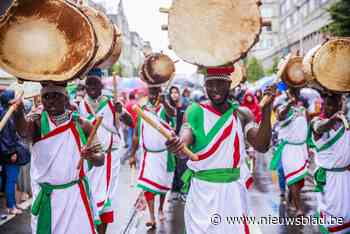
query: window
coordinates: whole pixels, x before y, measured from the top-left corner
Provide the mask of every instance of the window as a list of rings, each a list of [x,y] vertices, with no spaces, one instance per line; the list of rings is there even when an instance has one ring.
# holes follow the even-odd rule
[[[269,7],[264,7],[261,9],[261,13],[262,17],[266,18],[273,17],[273,9]]]
[[[271,25],[263,27],[263,31],[266,32],[272,32],[272,26]]]

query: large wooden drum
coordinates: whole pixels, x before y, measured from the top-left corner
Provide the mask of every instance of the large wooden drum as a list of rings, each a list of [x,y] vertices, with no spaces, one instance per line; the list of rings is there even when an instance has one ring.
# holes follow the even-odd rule
[[[105,62],[112,55],[117,35],[116,29],[110,20],[102,12],[98,11],[91,7],[87,6],[79,6],[87,17],[88,17],[91,22],[97,37],[97,43],[98,47],[97,52],[94,59],[94,66],[98,66]]]
[[[94,57],[96,50],[96,39],[93,27],[87,17],[77,8],[70,3],[60,0],[33,0],[29,1],[18,1],[18,4],[10,8],[5,20],[0,22],[0,66],[9,73],[24,80],[39,81],[64,81],[72,79],[79,75],[89,64]]]
[[[234,67],[234,73],[233,71],[230,75],[231,80],[232,80],[231,84],[230,89],[234,89],[236,87],[240,84],[245,82],[247,79],[246,69],[245,69],[244,65],[235,64]]]
[[[306,86],[307,82],[307,80],[304,73],[302,64],[303,58],[299,56],[293,56],[288,59],[287,63],[281,77],[284,82],[289,86],[294,87],[302,87]]]
[[[303,70],[305,74],[308,81],[310,81],[314,80],[314,77],[312,69],[312,62],[316,53],[319,49],[321,46],[322,45],[318,45],[316,46],[307,52],[303,59]]]
[[[315,54],[312,60],[312,73],[319,84],[325,88],[331,91],[338,92],[350,92],[350,38],[336,38],[328,41],[319,48]]]
[[[150,85],[159,85],[165,83],[170,80],[173,75],[175,71],[175,66],[173,61],[167,55],[160,53],[152,53],[146,57],[145,61],[141,68],[140,75],[141,79],[143,80]]]
[[[259,1],[254,0],[174,0],[169,12],[168,23],[168,29],[170,44],[177,55],[187,62],[198,65],[208,67],[224,65],[235,62],[245,56],[258,40],[262,25],[259,7]]]
[[[102,63],[98,66],[101,68],[109,68],[115,64],[118,60],[121,54],[122,50],[122,34],[121,32],[115,24],[114,26],[116,31],[116,35],[115,40],[113,44],[113,47],[111,55]]]

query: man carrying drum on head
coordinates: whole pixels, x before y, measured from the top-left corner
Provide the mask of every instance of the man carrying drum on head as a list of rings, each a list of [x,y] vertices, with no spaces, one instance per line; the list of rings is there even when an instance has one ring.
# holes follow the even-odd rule
[[[171,189],[175,168],[175,157],[167,149],[165,144],[166,140],[161,134],[139,116],[137,128],[135,128],[134,134],[133,145],[131,154],[130,165],[133,166],[136,161],[136,152],[139,146],[141,147],[142,157],[141,163],[138,176],[138,182],[137,186],[143,190],[150,214],[150,221],[145,224],[151,228],[156,228],[155,207],[155,195],[160,195],[160,202],[158,212],[160,222],[163,222],[165,218],[163,209],[165,200],[166,193]],[[149,98],[148,102],[142,108],[144,113],[151,118],[168,129],[174,129],[176,124],[175,115],[175,110],[168,102],[165,98],[165,94],[161,93],[162,91],[161,85],[154,85],[148,84]]]
[[[246,203],[246,194],[240,169],[244,163],[245,149],[244,138],[257,150],[265,153],[269,147],[271,136],[271,125],[270,120],[273,91],[270,87],[267,92],[271,97],[262,108],[262,120],[259,126],[254,122],[254,118],[249,110],[228,100],[231,81],[229,75],[234,71],[234,67],[220,67],[218,68],[207,68],[207,74],[205,78],[205,87],[210,101],[199,103],[193,103],[186,111],[186,121],[180,133],[180,137],[175,137],[167,142],[168,149],[172,152],[179,154],[185,145],[189,146],[192,151],[198,155],[200,161],[187,161],[188,170],[183,177],[185,185],[183,190],[189,190],[185,208],[185,215],[186,233],[250,233],[247,221],[240,224],[230,224],[223,222],[218,225],[212,225],[211,220],[215,223],[215,214],[220,215],[223,219],[230,216],[242,217],[243,222],[248,214]]]
[[[349,197],[350,189],[350,132],[348,128],[348,122],[341,110],[342,106],[342,96],[338,94],[330,93],[325,95],[324,110],[324,115],[320,117],[316,117],[311,121],[312,137],[312,142],[315,149],[315,159],[317,167],[314,177],[316,184],[316,189],[318,201],[318,215],[322,220],[324,225],[320,226],[321,233],[334,233],[341,234],[350,232],[350,201]],[[342,223],[335,222],[336,219],[341,220]]]
[[[31,174],[34,202],[32,208],[33,217],[32,220],[32,232],[37,234],[60,233],[96,233],[95,224],[98,218],[95,212],[89,188],[89,181],[86,175],[92,166],[102,166],[104,161],[104,157],[101,146],[96,137],[90,146],[85,147],[87,137],[92,130],[92,125],[67,109],[68,103],[68,96],[65,88],[65,84],[45,83],[41,91],[41,95],[43,106],[43,112],[32,116],[32,119],[26,119],[23,108],[23,102],[19,99],[12,102],[19,107],[14,114],[16,128],[20,135],[32,142]],[[81,158],[85,159],[79,170],[77,168]]]
[[[276,170],[281,160],[284,172],[284,176],[290,191],[292,204],[296,210],[296,215],[302,215],[303,211],[301,207],[300,192],[304,184],[304,179],[308,174],[307,168],[308,150],[307,143],[309,130],[308,126],[307,113],[304,107],[301,107],[297,105],[300,98],[300,93],[298,88],[288,87],[287,96],[283,95],[279,96],[275,101],[274,105],[274,109],[277,114],[277,123],[276,130],[278,133],[278,141],[270,167],[272,170]]]
[[[88,175],[91,182],[91,188],[98,210],[100,217],[102,223],[98,226],[99,234],[105,233],[107,228],[107,224],[114,222],[114,213],[112,207],[112,199],[117,197],[117,187],[119,176],[121,151],[121,135],[117,120],[116,118],[118,118],[127,125],[132,127],[132,120],[130,115],[126,112],[121,103],[116,100],[111,101],[110,99],[102,95],[102,87],[103,89],[102,78],[103,75],[101,69],[94,68],[88,74],[85,82],[86,90],[86,95],[79,105],[79,109],[80,115],[92,123],[93,123],[98,116],[103,116],[101,127],[97,130],[97,135],[101,141],[103,147],[106,154],[104,166],[91,170]]]

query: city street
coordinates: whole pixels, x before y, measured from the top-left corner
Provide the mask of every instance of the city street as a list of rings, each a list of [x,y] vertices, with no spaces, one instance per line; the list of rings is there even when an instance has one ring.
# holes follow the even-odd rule
[[[166,212],[167,218],[164,224],[158,225],[157,230],[146,231],[145,223],[149,217],[147,211],[136,211],[133,206],[140,192],[141,191],[130,184],[135,182],[135,178],[131,178],[130,170],[126,164],[121,168],[121,176],[119,181],[120,197],[116,198],[117,203],[114,203],[117,211],[116,220],[108,229],[108,234],[142,234],[149,233],[184,234],[184,225],[183,214],[184,204],[182,201],[166,202]],[[280,217],[293,216],[293,212],[289,210],[285,204],[281,203],[277,186],[271,181],[271,172],[266,169],[270,158],[267,154],[264,158],[262,157],[257,160],[257,165],[254,186],[250,193],[250,205],[252,213],[251,216],[260,217]],[[250,225],[251,233],[259,234],[262,233],[298,234],[305,233],[318,233],[318,227],[309,225],[303,226],[299,226],[293,225],[289,226],[283,225]],[[26,214],[18,216],[13,219],[9,222],[0,227],[0,233],[23,234],[30,233],[30,217],[27,211]],[[312,192],[312,188],[309,180],[307,180],[302,192],[303,207],[305,207],[306,216],[314,215],[315,211],[316,201],[315,193]],[[173,197],[173,194],[168,194],[167,201]]]

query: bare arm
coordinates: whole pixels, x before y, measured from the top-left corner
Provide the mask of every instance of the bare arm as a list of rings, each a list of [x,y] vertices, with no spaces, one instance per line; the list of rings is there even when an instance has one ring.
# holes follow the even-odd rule
[[[313,121],[312,122],[311,127],[314,134],[314,136],[316,140],[320,139],[322,135],[326,132],[330,131],[335,125],[339,120],[336,118],[331,118],[329,119],[323,119],[325,120],[317,119]]]
[[[134,126],[134,129],[132,141],[132,145],[130,155],[130,159],[129,163],[131,167],[135,165],[136,163],[136,153],[138,149],[139,145],[139,144],[138,128]]]
[[[92,162],[92,163],[95,167],[99,167],[103,165],[104,163],[104,159],[105,155],[103,151],[103,148],[96,135],[93,140],[91,145],[88,146],[82,150],[81,157],[88,160]],[[80,119],[79,118],[79,123],[81,126],[86,136],[89,136],[91,131],[92,131],[92,125],[88,122],[84,120]]]
[[[123,111],[123,107],[121,103],[120,102],[116,102],[115,104],[114,102],[115,109],[118,114],[119,112],[119,117],[120,121],[124,123],[127,126],[132,128],[133,127],[133,121],[131,116],[127,111]],[[117,124],[115,123],[114,123],[115,125]],[[117,127],[116,125],[115,127]]]
[[[21,100],[15,100],[16,105],[18,105],[17,109],[14,113],[14,121],[16,130],[20,136],[28,140],[32,140],[36,137],[40,137],[37,133],[40,126],[39,124],[40,116],[39,114],[35,114],[31,116],[32,117],[27,119],[25,116],[23,104]]]
[[[247,140],[252,147],[258,151],[263,153],[268,151],[272,135],[271,118],[271,107],[269,106],[262,109],[262,120],[259,126],[256,124],[254,124],[254,117],[248,109],[240,107],[238,110],[238,115],[242,123],[243,128],[246,134]]]
[[[286,105],[278,107],[277,109],[278,119],[281,121],[285,120],[287,118],[288,114],[289,111],[292,106],[293,106],[294,100],[289,100],[291,101],[288,101]]]

